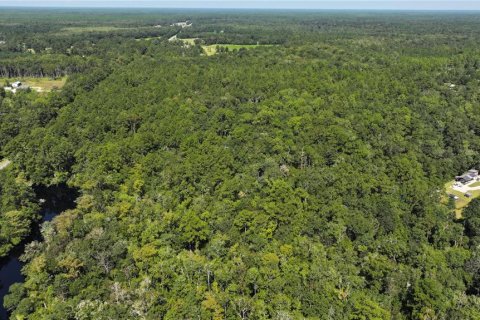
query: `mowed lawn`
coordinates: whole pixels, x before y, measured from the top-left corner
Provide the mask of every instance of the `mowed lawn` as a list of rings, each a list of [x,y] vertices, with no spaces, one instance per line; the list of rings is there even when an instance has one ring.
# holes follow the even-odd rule
[[[53,79],[48,77],[39,78],[29,77],[23,78],[0,78],[0,84],[2,87],[5,83],[7,81],[11,83],[17,81],[19,81],[35,90],[39,92],[49,92],[55,89],[60,89],[66,84],[67,77],[57,78]]]
[[[446,194],[444,200],[445,203],[448,202],[448,195],[451,194],[458,196],[460,198],[457,200],[455,200],[455,210],[456,216],[457,218],[461,218],[463,209],[474,199],[480,197],[480,190],[476,190],[470,191],[468,192],[472,194],[472,197],[467,197],[461,192],[453,189],[453,184],[454,186],[455,181],[451,181],[445,184],[445,186]],[[468,186],[473,187],[480,186],[480,182],[476,182]]]

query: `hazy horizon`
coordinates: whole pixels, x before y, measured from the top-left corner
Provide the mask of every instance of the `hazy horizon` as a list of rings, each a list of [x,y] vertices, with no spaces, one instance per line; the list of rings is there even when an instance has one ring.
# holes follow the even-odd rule
[[[480,10],[480,1],[411,1],[407,0],[399,1],[363,1],[359,0],[353,1],[287,1],[283,0],[275,1],[270,0],[256,1],[237,1],[233,0],[217,1],[169,1],[141,0],[137,1],[117,0],[66,0],[62,1],[58,0],[18,0],[14,2],[5,0],[0,0],[0,7],[36,7],[77,8],[142,8],[187,9],[298,9],[329,10],[427,10],[431,11],[440,10],[460,10],[464,11],[473,10]]]

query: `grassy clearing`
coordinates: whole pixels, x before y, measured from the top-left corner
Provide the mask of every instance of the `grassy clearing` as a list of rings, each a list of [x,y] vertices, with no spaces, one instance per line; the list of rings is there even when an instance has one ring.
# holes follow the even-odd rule
[[[230,51],[238,50],[243,48],[246,49],[251,49],[259,47],[272,46],[274,45],[249,45],[227,44],[216,44],[214,45],[202,45],[202,48],[207,56],[212,56],[216,54],[218,50],[219,47],[227,49]],[[177,38],[174,40],[178,40],[181,41],[186,45],[193,46],[195,45],[195,41],[199,39],[200,38],[185,38],[183,39]]]
[[[55,89],[60,89],[66,84],[67,77],[65,77],[54,79],[48,77],[40,78],[27,77],[25,78],[0,78],[0,85],[3,85],[7,80],[11,83],[15,81],[20,81],[24,84],[39,92],[49,92]]]
[[[472,184],[471,183],[470,187],[479,187],[480,186],[480,182],[476,182]]]
[[[202,47],[208,57],[216,54],[217,52],[217,47],[225,48],[229,50],[230,51],[238,50],[242,48],[247,49],[253,49],[259,47],[265,47],[274,46],[272,45],[246,45],[226,44],[217,44],[213,45],[206,45],[202,46]]]
[[[187,38],[183,39],[177,39],[180,40],[186,44],[192,46],[196,45],[195,44],[195,41],[199,38]]]
[[[462,212],[465,207],[474,199],[480,197],[480,190],[476,190],[470,191],[468,192],[472,194],[472,197],[466,197],[463,193],[453,189],[453,184],[454,186],[455,181],[451,181],[447,183],[446,182],[445,187],[446,193],[443,202],[446,203],[448,202],[448,194],[452,194],[459,197],[459,199],[455,201],[455,211],[457,219],[462,217]],[[476,182],[476,183],[470,185],[470,187],[480,186],[480,182]]]
[[[208,46],[202,46],[202,47],[204,51],[207,56],[212,56],[216,54],[217,50],[216,45],[210,45]]]

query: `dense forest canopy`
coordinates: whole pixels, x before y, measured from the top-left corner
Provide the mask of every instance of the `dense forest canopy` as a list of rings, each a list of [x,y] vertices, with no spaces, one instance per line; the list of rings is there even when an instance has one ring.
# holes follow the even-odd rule
[[[66,184],[80,191],[76,208],[64,212],[42,226],[43,242],[28,244],[23,255],[25,282],[13,285],[3,303],[14,319],[480,319],[479,201],[474,199],[458,220],[442,188],[447,181],[480,163],[480,15],[465,13],[408,13],[140,11],[4,10],[0,17],[0,77],[69,77],[64,88],[47,93],[23,91],[14,94],[0,89],[0,157],[13,161],[7,169],[0,171],[0,256],[27,236],[30,225],[38,220],[38,204],[31,186]],[[206,56],[202,44],[225,46],[214,55]],[[256,45],[230,51],[227,45]],[[173,24],[185,21],[193,24],[188,28]]]

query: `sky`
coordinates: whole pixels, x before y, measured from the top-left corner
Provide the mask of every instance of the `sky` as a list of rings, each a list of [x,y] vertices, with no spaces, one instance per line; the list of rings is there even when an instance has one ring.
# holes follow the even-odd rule
[[[0,0],[0,6],[29,7],[142,7],[175,8],[258,8],[281,9],[362,9],[366,10],[373,9],[402,10],[480,10],[480,0],[461,1],[447,0],[420,0],[416,1],[406,0],[378,0],[374,1],[360,0],[296,0],[261,0],[257,1],[247,0],[206,0],[208,1],[197,0],[107,0]]]

